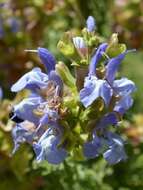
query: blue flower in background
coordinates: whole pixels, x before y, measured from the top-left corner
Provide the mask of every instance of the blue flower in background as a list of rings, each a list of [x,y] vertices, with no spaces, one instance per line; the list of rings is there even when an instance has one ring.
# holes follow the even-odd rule
[[[0,38],[6,37],[4,36],[7,34],[7,30],[4,28],[7,27],[9,28],[9,32],[16,33],[20,31],[20,26],[21,24],[19,19],[13,16],[12,16],[8,18],[3,17],[6,15],[1,15],[0,18]],[[5,9],[5,8],[7,9],[8,7],[3,7],[7,5],[5,4],[1,7],[0,5],[0,8]]]
[[[16,33],[20,31],[20,20],[17,19],[19,18],[13,17],[11,19],[10,17],[7,21],[8,23],[12,33]]]
[[[3,21],[1,17],[0,20],[0,38],[3,38],[5,34],[3,25]]]
[[[4,98],[3,97],[3,91],[1,87],[0,88],[0,99]]]

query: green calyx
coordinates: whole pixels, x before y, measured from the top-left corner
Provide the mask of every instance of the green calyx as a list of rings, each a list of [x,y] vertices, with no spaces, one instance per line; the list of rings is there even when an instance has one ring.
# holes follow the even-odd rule
[[[65,32],[63,38],[58,42],[57,47],[62,54],[66,56],[71,57],[75,54],[75,50],[74,46],[72,42],[72,36],[71,32]]]
[[[113,34],[112,34],[109,44],[107,48],[106,52],[110,58],[115,57],[122,53],[126,51],[126,45],[118,42],[118,35],[119,34],[115,33]]]
[[[62,79],[64,83],[65,84],[70,88],[75,90],[76,88],[75,79],[72,75],[70,71],[66,65],[62,62],[59,62],[56,66],[56,70]]]

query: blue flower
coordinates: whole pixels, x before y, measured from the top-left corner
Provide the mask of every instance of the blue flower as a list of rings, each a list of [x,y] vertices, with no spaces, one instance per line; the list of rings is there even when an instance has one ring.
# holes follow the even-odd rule
[[[96,67],[107,47],[107,43],[102,43],[104,44],[101,44],[92,58],[89,67],[89,73],[87,77],[85,78],[84,87],[80,92],[80,99],[84,106],[87,107],[91,105],[96,99],[100,97],[104,100],[106,107],[110,104],[110,101],[113,95],[120,98],[116,101],[116,104],[114,110],[122,114],[132,105],[133,101],[130,95],[135,90],[135,86],[133,82],[127,79],[115,80],[114,82],[115,76],[115,75],[121,62],[124,58],[128,51],[125,52],[119,55],[118,56],[108,60],[105,73],[105,77],[102,78],[104,79],[99,79],[96,75]]]
[[[103,156],[107,161],[110,164],[115,164],[121,161],[122,160],[126,160],[127,158],[127,156],[124,149],[124,143],[122,139],[116,134],[112,133],[108,133],[108,142],[109,148],[104,152]]]
[[[94,158],[98,156],[100,155],[98,154],[101,154],[104,149],[108,147],[107,143],[107,139],[105,137],[107,133],[107,127],[111,125],[117,125],[118,121],[116,114],[112,112],[113,113],[109,113],[103,116],[103,118],[97,123],[93,132],[92,139],[92,140],[85,143],[84,142],[83,148],[83,152],[85,157],[88,158]],[[100,133],[100,136],[99,136],[96,134]]]
[[[55,66],[56,62],[54,56],[47,50],[43,48],[38,48],[38,54],[42,62],[45,66],[47,70],[47,74],[43,73],[40,68],[35,68],[31,71],[26,74],[22,77],[12,86],[11,90],[15,92],[25,89],[30,89],[31,93],[28,98],[23,99],[20,103],[14,106],[11,116],[11,119],[17,123],[18,123],[13,133],[13,136],[15,144],[15,151],[19,147],[20,143],[30,141],[27,139],[31,133],[29,135],[29,130],[21,127],[22,124],[26,121],[33,123],[35,127],[32,132],[33,138],[31,143],[35,151],[37,156],[37,160],[41,161],[42,160],[48,160],[50,163],[57,164],[63,161],[68,153],[64,149],[59,147],[61,141],[61,137],[62,129],[59,129],[58,122],[60,118],[59,113],[59,107],[60,107],[63,88],[63,83],[60,77],[55,70]],[[59,135],[55,134],[55,130],[59,130]]]
[[[126,110],[127,110],[131,107],[133,103],[133,98],[132,100],[131,93],[133,93],[136,89],[136,87],[134,83],[130,80],[126,78],[122,78],[118,80],[114,80],[113,87],[115,94],[117,94],[119,98],[118,99],[116,102],[114,109],[114,111],[116,111],[122,114],[124,114]]]
[[[38,143],[34,143],[33,146],[35,153],[36,153],[37,161],[41,161],[46,160],[50,163],[53,164],[59,164],[64,161],[64,160],[67,156],[67,153],[65,149],[61,147],[58,147],[58,146],[60,143],[61,139],[61,135],[54,135],[52,130],[50,129],[48,129],[42,136],[39,140]]]
[[[58,85],[54,88],[50,85],[40,91],[40,89],[39,88],[39,93],[36,94],[32,93],[29,97],[24,99],[18,104],[13,107],[13,114],[15,115],[12,115],[11,119],[14,120],[13,118],[16,117],[20,119],[21,120],[27,120],[37,125],[48,125],[49,122],[53,121],[57,121],[59,118],[57,107],[60,103],[61,88],[60,87],[62,84],[60,80],[58,80],[57,75],[55,78],[55,75],[51,75],[54,77],[50,79],[57,81],[57,83]]]
[[[102,43],[104,44],[101,44],[92,58],[89,67],[89,76],[85,78],[84,87],[80,92],[80,99],[84,106],[87,107],[91,105],[97,98],[101,97],[104,101],[106,106],[108,106],[110,99],[112,95],[112,91],[110,87],[110,86],[106,80],[98,79],[96,76],[96,67],[101,58],[107,47],[107,43]]]
[[[87,27],[87,29],[89,32],[93,32],[95,30],[96,26],[95,19],[91,16],[90,15],[87,19],[86,23]]]
[[[0,20],[0,38],[3,38],[5,34],[3,25],[3,21],[1,17]]]
[[[74,36],[73,41],[75,48],[80,49],[86,48],[86,45],[84,39],[81,37],[75,37]]]
[[[100,155],[101,154],[103,154],[103,156],[108,163],[111,164],[115,164],[121,161],[122,160],[126,160],[127,158],[127,156],[124,149],[124,142],[121,137],[120,137],[116,134],[111,132],[105,131],[105,133],[101,136],[96,136],[98,135],[94,132],[93,136],[93,140],[84,144],[83,149],[84,156],[89,159],[94,158]]]
[[[106,107],[109,103],[111,96],[112,92],[110,87],[108,83],[104,80],[97,79],[97,77],[93,76],[89,76],[85,78],[84,87],[80,92],[80,99],[84,106],[87,107],[91,105],[97,98],[101,97],[104,101],[106,105]]]
[[[55,118],[50,116],[52,115],[56,116],[54,115],[58,113],[54,109],[50,107],[54,104],[50,102],[57,101],[57,97],[59,97],[62,95],[63,83],[61,79],[57,73],[52,69],[55,69],[55,62],[54,58],[51,53],[47,50],[43,48],[38,48],[38,54],[43,62],[43,63],[48,69],[48,74],[43,73],[40,68],[35,68],[31,71],[27,73],[22,77],[12,86],[11,90],[15,92],[17,92],[21,90],[26,88],[31,90],[32,92],[29,97],[23,100],[17,105],[14,106],[14,112],[17,118],[19,118],[23,120],[27,120],[36,124],[40,124],[41,122],[45,122],[46,118]],[[36,115],[34,111],[36,111]],[[38,114],[40,114],[40,118],[39,116]],[[45,106],[42,108],[40,107]],[[50,64],[52,65],[47,65]],[[50,108],[47,107],[49,106]]]
[[[12,88],[13,91],[20,90],[20,86],[22,88],[20,85],[21,83],[23,84],[23,88],[25,88],[26,87],[37,93],[32,93],[29,97],[24,99],[18,104],[14,106],[14,111],[13,109],[14,115],[23,120],[27,120],[36,124],[45,123],[45,121],[54,120],[59,118],[58,115],[57,108],[53,107],[56,106],[60,103],[60,96],[62,93],[62,89],[63,85],[62,81],[59,76],[54,72],[56,71],[51,71],[47,79],[47,75],[45,80],[42,84],[44,84],[40,86],[40,82],[38,81],[38,76],[37,79],[33,78],[33,72],[31,76],[29,73],[23,76]],[[45,76],[46,74],[42,73],[42,75],[40,70],[40,77],[41,76]],[[41,80],[41,79],[39,76],[39,80]],[[27,76],[27,82],[26,79],[25,79]],[[40,113],[40,118],[39,116]]]
[[[81,37],[74,37],[73,40],[74,45],[77,50],[81,56],[86,56],[88,52],[88,49],[86,44],[83,38]]]
[[[2,99],[3,95],[3,91],[1,87],[0,88],[0,99]]]
[[[11,29],[12,34],[13,33],[17,33],[20,29],[20,21],[15,17],[10,18],[8,19],[8,23]]]

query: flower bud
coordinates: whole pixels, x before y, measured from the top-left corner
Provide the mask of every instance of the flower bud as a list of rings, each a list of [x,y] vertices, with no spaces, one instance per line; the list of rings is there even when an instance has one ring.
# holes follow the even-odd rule
[[[112,58],[113,57],[115,57],[122,53],[126,51],[126,46],[127,45],[118,43],[118,34],[114,33],[115,34],[112,34],[109,45],[106,50],[106,52],[108,55],[108,56]]]
[[[66,43],[60,40],[57,45],[57,47],[61,53],[62,53],[66,56],[72,57],[70,56],[74,55],[74,47],[72,43]]]
[[[93,32],[95,30],[96,26],[95,19],[91,16],[89,16],[86,22],[87,28],[87,29],[89,32]]]
[[[81,37],[74,37],[73,40],[74,45],[78,52],[81,56],[86,56],[88,52],[88,49],[83,38]]]

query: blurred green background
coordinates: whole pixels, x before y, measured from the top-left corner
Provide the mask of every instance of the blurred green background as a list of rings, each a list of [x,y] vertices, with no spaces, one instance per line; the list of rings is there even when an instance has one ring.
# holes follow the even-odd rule
[[[143,99],[143,33],[143,1],[141,0],[75,0],[0,0],[0,85],[3,90],[3,95],[4,99],[0,102],[1,113],[0,114],[0,190],[143,190]],[[21,98],[22,94],[15,97],[15,94],[11,93],[9,89],[12,84],[24,73],[35,66],[39,66],[39,61],[31,54],[24,52],[25,49],[35,49],[40,46],[50,49],[55,55],[58,60],[62,60],[69,64],[69,62],[60,54],[56,48],[58,40],[62,37],[63,32],[70,30],[74,32],[84,27],[86,19],[90,15],[94,16],[96,20],[98,33],[108,39],[113,32],[117,32],[119,35],[120,42],[126,42],[128,49],[136,48],[137,52],[128,55],[123,64],[120,72],[134,81],[137,86],[137,91],[134,95],[134,105],[126,115],[122,124],[120,131],[126,140],[126,148],[128,155],[128,160],[113,166],[109,166],[101,157],[97,159],[81,162],[73,161],[68,159],[62,164],[58,166],[52,166],[45,162],[38,164],[34,161],[34,155],[31,149],[25,144],[20,149],[12,158],[11,153],[13,145],[11,137],[11,128],[14,124],[8,119],[9,105],[19,101]]]

